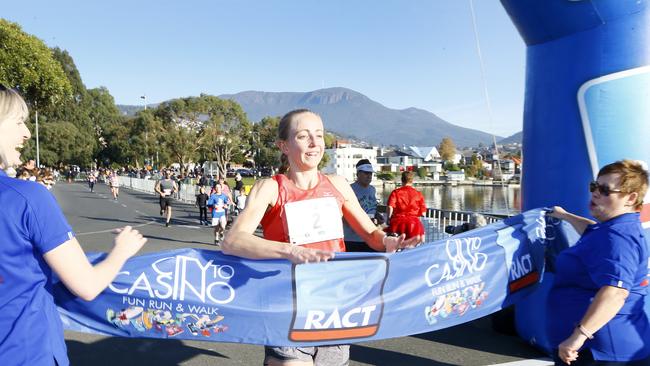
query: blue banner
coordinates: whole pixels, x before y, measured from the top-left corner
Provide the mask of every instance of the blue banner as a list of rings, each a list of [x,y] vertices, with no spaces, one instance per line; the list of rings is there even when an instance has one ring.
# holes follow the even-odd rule
[[[544,210],[536,209],[491,225],[412,249],[392,254],[376,253],[340,253],[330,262],[297,265],[281,260],[250,260],[224,255],[216,251],[187,249],[143,255],[129,260],[111,285],[93,301],[86,302],[71,295],[60,282],[55,283],[54,294],[65,328],[70,330],[125,337],[170,338],[287,346],[348,343],[397,337],[433,331],[480,318],[516,302],[534,289],[544,274],[546,226]],[[102,258],[102,254],[90,256],[94,262]]]

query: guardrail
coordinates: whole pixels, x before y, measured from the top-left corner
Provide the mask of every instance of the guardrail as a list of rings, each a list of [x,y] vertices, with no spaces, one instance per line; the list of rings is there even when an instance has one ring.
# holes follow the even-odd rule
[[[421,219],[425,229],[425,241],[428,242],[447,238],[452,235],[445,232],[445,228],[448,226],[457,226],[469,223],[472,216],[476,212],[460,211],[452,211],[432,208],[428,208],[426,214]],[[483,214],[488,225],[504,219],[507,215]]]

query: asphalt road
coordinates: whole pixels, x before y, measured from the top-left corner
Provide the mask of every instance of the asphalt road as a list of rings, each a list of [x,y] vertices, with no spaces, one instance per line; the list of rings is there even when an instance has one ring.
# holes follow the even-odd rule
[[[154,252],[187,247],[217,250],[213,244],[212,229],[198,225],[198,210],[191,205],[176,203],[173,207],[172,225],[167,229],[160,215],[157,197],[150,194],[122,189],[118,201],[113,200],[106,184],[96,184],[94,194],[84,184],[59,182],[53,191],[64,213],[86,252],[108,251],[112,247],[113,229],[128,225],[136,227],[149,239],[141,253]],[[406,337],[351,345],[351,365],[491,365],[509,363],[513,365],[545,365],[549,362],[533,360],[546,357],[517,337],[501,334],[492,330],[490,318],[485,318],[439,331]],[[263,347],[254,345],[193,341],[119,338],[73,332],[66,332],[65,336],[72,365],[262,365]]]

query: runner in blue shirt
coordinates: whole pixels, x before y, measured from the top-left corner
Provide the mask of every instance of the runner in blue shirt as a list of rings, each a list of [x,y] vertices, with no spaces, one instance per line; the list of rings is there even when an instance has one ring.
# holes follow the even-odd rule
[[[24,122],[28,116],[27,106],[17,92],[0,85],[0,206],[2,210],[0,217],[0,365],[68,365],[62,325],[51,294],[53,271],[70,291],[85,300],[92,300],[112,281],[126,260],[136,253],[146,241],[136,230],[126,226],[116,238],[114,247],[105,260],[95,266],[91,266],[54,198],[45,187],[37,183],[9,178],[3,170],[20,165],[20,149],[31,135]]]
[[[548,310],[547,329],[552,346],[558,349],[555,353],[556,365],[650,365],[650,322],[644,311],[648,288],[649,254],[648,245],[641,226],[639,213],[648,187],[648,173],[640,163],[628,160],[624,160],[607,165],[600,170],[597,181],[591,183],[590,213],[598,222],[571,214],[559,207],[554,207],[551,216],[568,221],[582,236],[574,246],[565,250],[557,257],[555,281],[548,298]]]
[[[214,227],[215,245],[219,245],[221,239],[221,235],[224,233],[227,221],[227,214],[226,210],[228,205],[230,202],[229,196],[222,192],[221,184],[216,184],[214,193],[211,194],[207,204],[208,206],[212,207],[212,226]]]

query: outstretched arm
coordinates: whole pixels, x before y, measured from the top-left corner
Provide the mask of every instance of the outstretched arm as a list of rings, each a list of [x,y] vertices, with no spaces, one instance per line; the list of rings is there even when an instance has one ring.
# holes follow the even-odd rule
[[[126,225],[115,239],[113,249],[103,261],[93,266],[88,260],[76,238],[71,239],[44,254],[44,259],[70,291],[86,301],[92,300],[111,283],[128,258],[136,254],[147,240],[137,231]]]
[[[566,211],[560,206],[554,206],[549,214],[552,218],[553,217],[564,220],[570,223],[574,228],[580,235],[584,232],[588,225],[592,225],[596,223],[596,222],[587,218],[570,213]]]

